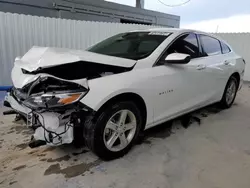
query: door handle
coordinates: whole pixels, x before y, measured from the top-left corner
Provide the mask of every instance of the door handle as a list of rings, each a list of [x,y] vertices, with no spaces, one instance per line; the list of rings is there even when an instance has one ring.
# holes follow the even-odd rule
[[[196,69],[198,70],[202,70],[206,68],[206,65],[201,64],[199,65],[198,65]]]
[[[229,65],[230,63],[230,61],[226,61],[228,60],[224,61],[224,65]]]

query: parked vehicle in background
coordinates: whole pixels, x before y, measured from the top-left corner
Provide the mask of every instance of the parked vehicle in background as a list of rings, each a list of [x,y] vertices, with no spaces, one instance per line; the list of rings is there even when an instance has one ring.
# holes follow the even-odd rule
[[[241,87],[244,73],[245,62],[226,42],[212,35],[197,31],[181,29],[166,29],[162,28],[128,32],[116,35],[97,44],[85,51],[51,48],[34,47],[21,58],[16,60],[12,73],[13,87],[6,98],[5,104],[24,116],[28,117],[28,121],[35,129],[33,146],[44,144],[51,145],[60,145],[74,141],[78,143],[84,142],[95,154],[104,159],[113,159],[122,156],[127,153],[136,141],[140,132],[146,129],[213,103],[218,102],[225,108],[231,107],[238,91]]]

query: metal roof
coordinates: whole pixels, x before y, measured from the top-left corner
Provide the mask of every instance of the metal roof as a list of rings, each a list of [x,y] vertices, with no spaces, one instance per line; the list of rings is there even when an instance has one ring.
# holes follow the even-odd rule
[[[98,0],[44,0],[40,1],[28,0],[0,0],[0,11],[7,12],[23,14],[50,17],[62,18],[78,20],[100,21],[109,22],[132,23],[167,26],[168,27],[179,27],[180,17],[175,15],[167,14],[159,12],[143,9],[138,8],[120,4]]]

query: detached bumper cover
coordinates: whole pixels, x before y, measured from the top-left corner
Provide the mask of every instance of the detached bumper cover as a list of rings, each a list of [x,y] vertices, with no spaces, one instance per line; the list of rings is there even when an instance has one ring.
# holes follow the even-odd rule
[[[29,108],[21,104],[12,96],[10,92],[8,92],[5,98],[4,103],[9,104],[11,108],[15,110],[17,112],[26,117],[28,117],[28,115],[31,115],[32,110]]]
[[[49,112],[44,110],[42,111],[34,111],[31,109],[25,106],[12,95],[12,92],[9,92],[5,98],[5,102],[9,104],[11,108],[17,112],[18,113],[26,117],[27,117],[27,125],[31,126],[35,128],[36,128],[33,137],[36,141],[37,140],[45,141],[47,145],[50,145],[55,146],[72,142],[74,138],[73,131],[74,126],[71,121],[71,115],[77,110],[73,109],[69,109],[64,112],[65,113]]]

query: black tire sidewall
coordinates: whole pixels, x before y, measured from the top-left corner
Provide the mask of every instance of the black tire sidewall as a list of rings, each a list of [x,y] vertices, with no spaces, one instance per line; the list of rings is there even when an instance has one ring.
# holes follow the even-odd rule
[[[225,108],[230,108],[234,102],[234,101],[236,97],[239,84],[236,78],[232,76],[228,81],[224,91],[223,96],[221,102],[220,102],[222,107]],[[231,82],[235,82],[236,86],[236,92],[232,101],[230,104],[227,103],[226,98],[226,93],[229,86]]]
[[[104,110],[103,111],[96,120],[93,133],[92,139],[92,151],[98,155],[101,158],[105,160],[110,160],[121,157],[127,153],[131,148],[134,144],[137,139],[141,129],[142,125],[142,119],[141,114],[139,110],[136,105],[132,102],[126,101],[128,102],[120,102],[116,104],[112,105],[111,105]],[[103,135],[106,124],[111,117],[117,112],[121,110],[125,110],[125,109],[129,110],[134,113],[137,123],[137,128],[134,137],[127,147],[120,151],[116,152],[111,151],[106,147],[103,139]]]

